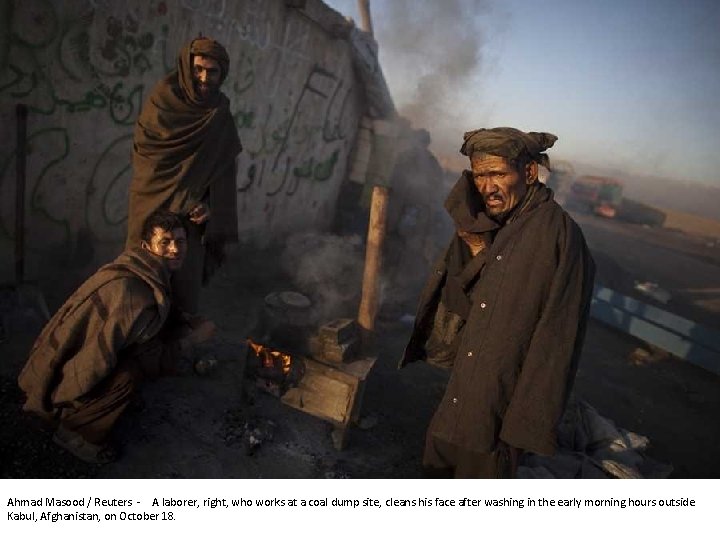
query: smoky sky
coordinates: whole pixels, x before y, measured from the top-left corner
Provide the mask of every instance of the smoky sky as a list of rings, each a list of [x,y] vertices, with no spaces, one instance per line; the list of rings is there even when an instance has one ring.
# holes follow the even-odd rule
[[[720,108],[715,105],[720,91],[720,31],[720,2],[713,0],[608,0],[595,2],[571,0],[413,0],[371,0],[371,9],[383,72],[398,109],[409,116],[415,126],[428,128],[433,139],[432,151],[456,156],[463,130],[509,125],[527,131],[549,131],[560,137],[550,156],[638,175],[650,175],[720,186],[720,154],[716,150],[720,129]],[[332,6],[358,20],[357,0],[326,0]]]
[[[395,92],[394,98],[399,112],[410,120],[415,127],[429,128],[433,139],[432,147],[441,153],[457,151],[464,131],[473,127],[465,124],[468,112],[457,107],[458,98],[481,90],[473,87],[485,60],[483,52],[486,37],[477,21],[492,8],[486,0],[449,0],[419,3],[411,0],[396,0],[383,4],[382,13],[375,10],[373,14],[376,37],[379,43],[381,62]]]

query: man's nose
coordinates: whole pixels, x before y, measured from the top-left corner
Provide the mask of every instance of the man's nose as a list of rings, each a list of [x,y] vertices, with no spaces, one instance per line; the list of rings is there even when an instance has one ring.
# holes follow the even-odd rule
[[[488,196],[493,194],[497,192],[497,186],[494,181],[490,180],[486,180],[482,182],[480,187],[480,191],[484,196]]]
[[[168,250],[171,254],[175,254],[179,253],[179,249],[177,243],[173,241],[168,246]]]
[[[205,83],[206,83],[207,79],[207,72],[205,71],[200,71],[198,74],[198,78],[200,82]]]

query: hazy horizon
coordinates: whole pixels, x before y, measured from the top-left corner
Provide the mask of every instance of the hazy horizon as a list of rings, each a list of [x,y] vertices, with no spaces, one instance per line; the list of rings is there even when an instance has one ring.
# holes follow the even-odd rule
[[[720,87],[720,3],[709,0],[616,0],[580,2],[569,0],[534,2],[527,0],[371,0],[371,8],[382,68],[398,109],[418,127],[428,128],[433,140],[431,148],[440,156],[457,157],[463,131],[480,127],[511,126],[530,131],[549,131],[560,138],[548,155],[559,159],[623,171],[629,175],[653,176],[720,187],[720,154],[715,148],[720,139],[720,109],[716,104]],[[359,22],[356,0],[325,0],[328,5]]]

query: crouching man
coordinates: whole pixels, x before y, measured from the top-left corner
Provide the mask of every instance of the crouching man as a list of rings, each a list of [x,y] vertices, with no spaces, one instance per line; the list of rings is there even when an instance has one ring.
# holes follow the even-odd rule
[[[179,360],[190,353],[193,346],[209,339],[215,330],[210,322],[182,332],[182,316],[174,316],[171,304],[170,276],[182,266],[187,250],[186,229],[176,214],[162,210],[151,214],[144,223],[141,244],[127,249],[111,263],[102,267],[73,293],[48,323],[36,341],[18,381],[27,398],[23,410],[36,414],[57,426],[53,441],[82,460],[91,463],[107,463],[116,459],[118,453],[108,440],[111,430],[130,402],[138,385],[143,379],[176,372]]]

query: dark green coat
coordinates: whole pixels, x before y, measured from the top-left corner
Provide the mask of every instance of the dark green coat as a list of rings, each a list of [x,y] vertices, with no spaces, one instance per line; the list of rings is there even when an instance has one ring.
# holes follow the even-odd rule
[[[551,190],[541,185],[536,195],[518,218],[499,229],[486,255],[486,263],[472,292],[472,305],[461,334],[448,386],[431,424],[431,435],[467,449],[483,453],[493,451],[499,439],[514,447],[542,454],[553,454],[556,447],[556,429],[575,376],[586,326],[594,280],[594,264],[579,227],[553,199]],[[413,332],[400,365],[427,358],[425,349],[447,275],[447,265],[443,256],[437,263],[422,294]]]

